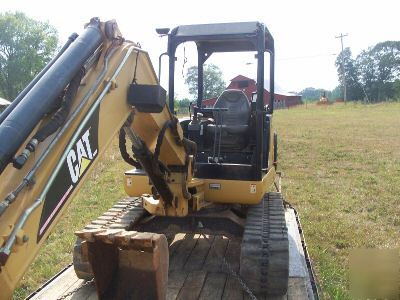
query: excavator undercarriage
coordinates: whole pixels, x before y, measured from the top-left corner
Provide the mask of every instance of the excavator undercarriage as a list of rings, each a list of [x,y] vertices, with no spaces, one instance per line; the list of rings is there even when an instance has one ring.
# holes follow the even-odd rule
[[[168,36],[168,48],[169,72],[168,105],[166,99],[167,93],[160,85],[148,55],[140,46],[124,39],[114,21],[102,22],[94,17],[86,26],[82,36],[73,35],[61,51],[0,116],[0,299],[9,299],[22,276],[68,205],[108,146],[118,136],[121,155],[134,169],[125,173],[124,186],[128,196],[77,232],[73,258],[75,272],[80,279],[94,280],[98,299],[165,299],[169,290],[169,248],[178,234],[199,235],[212,245],[208,237],[231,238],[235,245],[237,270],[233,273],[250,295],[284,295],[288,289],[289,265],[289,244],[283,197],[277,183],[277,138],[272,126],[274,80],[274,43],[271,35],[262,23],[254,22],[180,26],[170,31],[164,28],[157,32]],[[253,102],[240,90],[226,90],[217,99],[212,109],[203,107],[203,64],[214,52],[255,51],[257,60],[257,94]],[[184,42],[195,42],[198,50],[198,99],[190,120],[178,120],[174,113],[174,84],[175,50]],[[270,96],[266,96],[264,88],[264,52],[270,55]]]
[[[289,261],[288,240],[283,203],[280,193],[267,193],[261,203],[242,212],[218,205],[199,213],[173,219],[162,217],[146,218],[146,212],[142,207],[142,199],[134,197],[122,200],[101,216],[76,233],[78,238],[74,253],[74,268],[78,278],[89,280],[94,276],[98,294],[102,298],[108,299],[113,297],[117,299],[137,299],[141,297],[164,299],[166,295],[168,278],[168,246],[176,234],[200,234],[206,236],[223,236],[241,240],[240,261],[240,275],[254,294],[282,295],[286,293],[288,284],[288,265]],[[134,273],[138,276],[127,276]]]
[[[143,230],[160,233],[167,238],[169,256],[168,283],[165,287],[166,299],[271,299],[271,288],[275,288],[278,294],[282,294],[279,290],[287,284],[288,288],[288,294],[283,296],[272,296],[272,299],[318,299],[312,268],[308,263],[309,259],[305,242],[301,234],[301,227],[293,209],[285,202],[285,219],[288,225],[289,249],[290,259],[284,256],[286,252],[275,248],[273,252],[269,250],[271,257],[267,256],[254,255],[254,251],[261,248],[254,246],[262,240],[257,235],[252,240],[252,236],[258,232],[259,222],[247,227],[247,234],[243,235],[245,225],[243,218],[236,218],[231,215],[231,210],[220,207],[213,209],[194,221],[167,223],[153,222],[149,223],[142,216],[145,226],[137,226],[132,230],[125,231],[126,235],[136,235]],[[97,284],[93,284],[93,272],[90,267],[87,243],[78,238],[74,253],[74,265],[59,274],[28,298],[38,300],[48,299],[48,295],[55,295],[59,299],[70,296],[74,299],[88,299],[96,293]],[[103,228],[110,227],[112,222],[109,217],[118,214],[114,209],[122,209],[121,204],[130,203],[140,204],[140,199],[134,197],[115,204],[113,208],[86,226],[79,234],[92,228]],[[151,293],[155,291],[156,286],[148,286],[148,282],[136,277],[129,283],[139,287],[130,289],[129,299],[146,298],[152,299],[157,296]],[[268,268],[275,279],[267,288],[269,292],[265,293],[255,289],[250,280],[259,280],[261,265],[270,262]],[[280,282],[276,264],[283,263],[288,260],[290,262],[288,278]],[[115,238],[120,238],[124,235],[120,229],[109,230],[110,243],[117,245],[112,237],[116,233]],[[250,274],[244,275],[240,267],[247,263],[254,272]],[[218,231],[214,225],[210,230],[211,222],[206,226],[203,220],[207,218],[219,223]],[[280,193],[274,192],[267,195],[273,201],[280,198]],[[129,228],[126,221],[120,221],[120,217],[116,217],[115,227],[122,223],[124,227]],[[73,269],[83,281],[71,281]],[[131,209],[136,217],[139,211],[138,206],[133,205]],[[163,268],[156,271],[152,265],[146,271],[164,272]],[[274,226],[270,226],[269,234],[273,237]],[[251,213],[253,217],[257,215],[254,211],[259,211],[260,205]],[[115,295],[115,283],[110,283]],[[222,229],[221,222],[225,222],[226,227]],[[118,276],[119,270],[115,270],[114,276]],[[282,218],[277,218],[273,223],[279,222]],[[132,271],[140,271],[130,266]],[[252,222],[248,218],[246,223]],[[274,217],[280,214],[273,213]],[[270,247],[275,247],[273,242]],[[107,226],[103,221],[107,220]],[[264,256],[264,262],[260,260]]]

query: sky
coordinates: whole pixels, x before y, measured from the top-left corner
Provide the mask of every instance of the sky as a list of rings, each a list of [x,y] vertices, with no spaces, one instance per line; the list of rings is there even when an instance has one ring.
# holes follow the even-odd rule
[[[400,7],[400,1],[391,0],[369,1],[336,0],[332,1],[316,0],[293,1],[285,0],[272,1],[266,0],[228,1],[222,0],[182,1],[178,0],[150,1],[87,1],[7,0],[0,0],[0,12],[13,11],[22,11],[32,18],[48,22],[58,29],[60,43],[64,43],[72,32],[81,32],[84,24],[92,17],[96,16],[103,20],[115,19],[125,37],[130,40],[140,42],[142,48],[149,52],[155,69],[158,70],[158,56],[166,50],[167,39],[158,37],[154,29],[158,27],[166,27],[173,28],[179,25],[249,21],[259,21],[264,23],[274,37],[276,55],[275,74],[276,88],[281,91],[300,91],[307,87],[332,89],[338,84],[335,63],[336,56],[341,50],[340,39],[334,38],[341,33],[349,35],[343,39],[344,47],[350,47],[354,56],[362,50],[386,40],[400,40],[400,19],[398,15]],[[251,55],[220,55],[209,60],[221,67],[226,82],[240,74],[255,78],[255,66]],[[185,51],[188,61],[184,64],[182,58],[176,62],[176,80],[178,96],[183,97],[187,95],[187,89],[184,83],[184,75],[188,67],[196,63],[193,45],[185,45]],[[183,55],[183,45],[178,50],[177,55]],[[166,62],[163,66],[163,74],[167,73]],[[162,84],[166,81],[163,75]]]

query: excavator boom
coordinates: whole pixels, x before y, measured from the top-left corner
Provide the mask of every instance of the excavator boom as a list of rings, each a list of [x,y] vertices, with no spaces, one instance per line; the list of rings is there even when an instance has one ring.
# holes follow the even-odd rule
[[[165,214],[187,214],[187,189],[181,187],[186,183],[191,156],[188,150],[189,142],[184,141],[179,123],[165,105],[165,92],[160,86],[147,53],[136,44],[124,40],[113,21],[103,23],[93,18],[82,34],[63,52],[4,119],[0,125],[0,275],[1,299],[8,299],[19,281],[70,202],[114,138],[122,130],[130,138],[136,155],[149,175],[160,196],[158,200],[153,199],[155,206]],[[151,257],[169,256],[164,235],[127,234],[119,230],[118,246],[135,253],[151,253]],[[110,245],[109,231],[94,231],[90,239],[95,244]],[[184,180],[170,185],[168,178],[177,175]],[[100,245],[96,249],[98,254],[109,249]],[[169,166],[173,166],[177,171],[167,171]],[[104,284],[99,282],[100,294]]]

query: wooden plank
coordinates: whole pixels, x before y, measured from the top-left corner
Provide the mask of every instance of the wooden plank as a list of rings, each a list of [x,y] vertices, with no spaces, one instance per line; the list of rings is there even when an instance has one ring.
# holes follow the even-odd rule
[[[85,282],[83,279],[77,279],[73,284],[69,285],[67,289],[64,292],[64,294],[68,293],[74,289],[80,286],[81,286],[81,284]],[[72,280],[71,282],[73,282]]]
[[[81,284],[85,281],[81,279],[78,279],[76,282],[71,285],[64,291],[63,295],[65,295],[71,292],[80,286],[81,286]],[[71,295],[71,296],[65,298],[68,299],[72,299],[73,296],[74,296],[76,295]],[[75,299],[77,299],[76,297]]]
[[[255,294],[255,296],[257,299],[258,300],[287,300],[286,294],[285,296],[275,296],[263,295],[259,295]],[[252,299],[245,290],[244,292],[243,290],[243,295],[244,295],[243,299],[247,300],[251,300]]]
[[[304,277],[308,276],[307,265],[306,267],[304,256],[304,252],[302,247],[300,235],[297,227],[297,223],[294,211],[292,210],[286,210],[285,215],[286,222],[288,229],[289,251],[289,277]]]
[[[80,289],[70,297],[65,298],[68,300],[70,299],[73,300],[86,300],[90,298],[92,299],[96,299],[97,300],[97,295],[95,287],[95,285],[94,283],[83,287]],[[80,285],[85,282],[82,280],[79,285],[80,287]],[[73,289],[70,289],[66,292],[68,292]]]
[[[76,276],[74,269],[70,266],[63,274],[57,278],[52,282],[44,289],[37,294],[31,299],[39,300],[56,299],[63,295],[69,287],[73,285],[79,280]]]
[[[186,262],[194,248],[197,242],[199,235],[190,234],[186,234],[184,239],[183,239],[182,243],[177,250],[170,258],[170,263],[169,270],[173,271],[176,270],[183,269],[184,266]]]
[[[290,300],[308,300],[309,298],[306,285],[305,282],[305,278],[303,277],[299,277],[301,278],[289,278],[288,289],[287,299]]]
[[[256,295],[257,299],[262,300],[262,299],[271,300],[305,300],[314,299],[312,295],[308,295],[307,288],[305,282],[306,279],[302,277],[303,278],[294,278],[290,277],[288,283],[288,292],[286,295],[280,296],[268,296]],[[249,295],[244,291],[243,292],[243,298],[246,299],[251,299]],[[225,298],[228,299],[230,298]]]
[[[304,278],[305,289],[304,292],[308,295],[309,299],[314,299],[313,292],[305,258],[304,250],[303,249],[300,234],[298,230],[298,226],[295,213],[293,209],[286,209],[285,214],[286,223],[288,228],[289,250],[289,277],[296,278]],[[296,283],[296,280],[292,281]]]
[[[199,235],[179,233],[173,236],[170,248],[170,263],[167,299],[207,299],[242,300],[251,298],[243,290],[236,278],[229,274],[226,268],[221,269],[221,258],[217,257],[216,253],[222,254],[235,271],[239,273],[240,247],[241,240],[239,238],[229,239],[218,236],[214,237],[211,248],[207,241]],[[290,273],[288,294],[282,297],[265,297],[259,298],[272,300],[313,299],[312,291],[308,287],[310,283],[302,249],[300,237],[297,230],[297,224],[293,212],[287,213],[286,217],[289,229]],[[73,267],[70,267],[51,283],[31,299],[55,299],[79,286],[82,281],[76,278]],[[67,299],[95,300],[97,297],[94,285],[83,288]],[[92,233],[100,231],[96,228]]]
[[[182,270],[179,270],[175,271],[169,272],[168,284],[167,295],[167,300],[172,300],[176,299],[188,275],[187,273],[180,271]]]
[[[206,272],[202,271],[194,271],[190,273],[189,274],[185,281],[183,286],[178,295],[177,300],[191,300],[198,299],[199,296],[205,279],[206,277]]]
[[[287,295],[283,295],[285,296],[268,296],[264,298],[267,300],[287,300]]]
[[[222,297],[222,300],[243,300],[243,290],[240,284],[236,278],[231,275],[230,274],[227,278]]]
[[[230,265],[235,272],[239,272],[240,257],[240,253],[241,241],[238,239],[230,239],[226,250],[225,257],[226,260]]]
[[[85,300],[98,300],[97,294],[95,290],[91,295],[86,298]],[[80,300],[78,297],[76,300]]]
[[[204,264],[206,258],[210,250],[210,243],[212,244],[214,237],[214,236],[211,237],[207,236],[208,240],[201,235],[198,239],[197,242],[186,263],[184,266],[184,270],[191,272],[189,271],[201,270]]]
[[[221,236],[216,236],[213,241],[212,246],[208,254],[204,264],[204,269],[208,271],[215,272],[217,272],[221,270],[222,260],[221,262],[221,257],[225,256],[226,249],[229,241],[228,238]]]
[[[202,289],[201,292],[199,299],[202,300],[217,299],[221,299],[222,295],[223,295],[224,287],[226,282],[227,276],[225,273],[219,272],[208,272],[207,275],[206,280]]]

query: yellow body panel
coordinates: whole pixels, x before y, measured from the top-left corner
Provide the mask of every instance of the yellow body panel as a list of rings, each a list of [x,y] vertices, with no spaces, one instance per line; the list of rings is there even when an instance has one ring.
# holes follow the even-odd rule
[[[133,174],[126,172],[124,178],[124,188],[127,195],[132,196],[136,196],[136,197],[140,196],[144,194],[151,194],[151,185],[148,176],[144,175],[141,175]]]
[[[267,174],[265,174],[261,181],[222,180],[220,179],[201,179],[195,178],[190,182],[188,183],[188,187],[197,186],[204,195],[204,200],[208,202],[221,203],[243,204],[246,205],[256,204],[260,202],[263,196],[272,186],[276,177],[276,173],[275,168],[270,168]],[[140,196],[144,194],[151,194],[151,187],[147,176],[131,174],[126,174],[124,182],[125,190],[129,196]]]
[[[230,180],[208,179],[204,179],[204,184],[205,200],[210,202],[223,203],[252,204],[256,204],[260,202],[263,196],[273,184],[276,175],[275,168],[270,168],[267,174],[263,177],[262,181],[252,181]],[[216,189],[219,184],[220,188]]]

